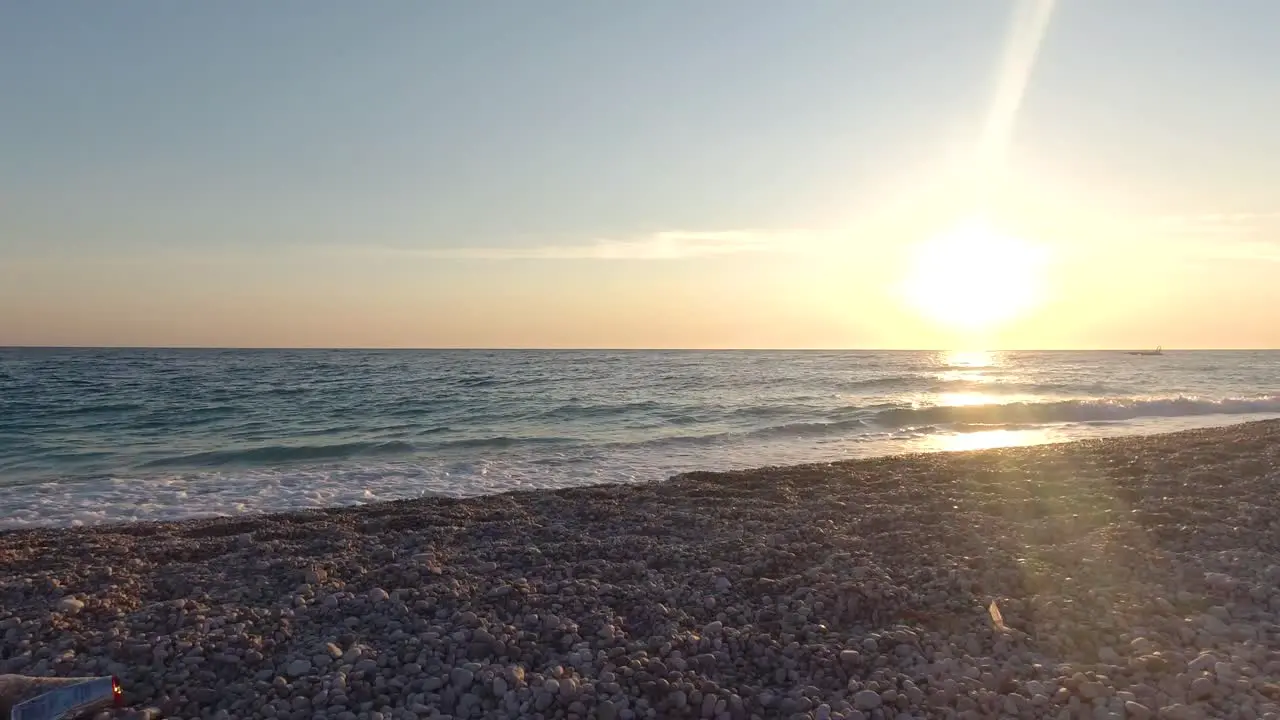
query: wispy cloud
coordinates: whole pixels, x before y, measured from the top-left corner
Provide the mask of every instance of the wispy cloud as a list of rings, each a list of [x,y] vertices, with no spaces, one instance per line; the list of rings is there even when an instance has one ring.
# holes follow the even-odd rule
[[[1189,235],[1206,235],[1231,236],[1248,235],[1260,232],[1273,226],[1280,222],[1280,212],[1236,212],[1232,213],[1210,213],[1167,215],[1156,219],[1157,227],[1167,232]]]
[[[1210,212],[1161,216],[1154,219],[1155,228],[1171,241],[1163,250],[1178,255],[1193,263],[1210,262],[1249,262],[1280,263],[1280,212]]]
[[[731,230],[727,231],[666,231],[631,239],[601,239],[586,243],[531,246],[434,248],[430,249],[398,249],[380,248],[384,251],[431,258],[499,261],[522,260],[668,260],[717,257],[753,253],[778,253],[799,251],[811,245],[820,238],[821,234],[804,231]]]
[[[1200,259],[1226,261],[1263,262],[1280,263],[1280,244],[1272,242],[1253,241],[1251,242],[1234,242],[1206,245],[1199,249],[1198,255]]]

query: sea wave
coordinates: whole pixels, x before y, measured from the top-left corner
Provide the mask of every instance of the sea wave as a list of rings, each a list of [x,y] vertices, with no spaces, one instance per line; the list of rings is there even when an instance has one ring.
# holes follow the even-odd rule
[[[1280,413],[1280,395],[1254,398],[1204,399],[1191,397],[1099,399],[907,407],[899,404],[882,403],[871,406],[839,408],[821,416],[758,426],[727,429],[704,433],[677,434],[609,444],[614,447],[660,447],[674,445],[710,445],[742,441],[768,441],[848,435],[852,440],[865,435],[867,439],[878,439],[883,432],[907,433],[971,432],[995,429],[1023,430],[1045,425],[1072,423],[1091,426],[1105,426],[1132,419]],[[527,442],[511,440],[510,445]],[[495,438],[505,443],[506,438]]]
[[[938,393],[977,392],[996,395],[1019,394],[1033,395],[1044,394],[1086,395],[1099,397],[1123,395],[1131,391],[1127,388],[1096,381],[1039,381],[996,376],[984,376],[980,379],[968,378],[947,378],[934,375],[905,374],[843,382],[836,387],[837,391],[853,395],[866,394],[876,391],[930,392]]]
[[[1021,394],[1028,395],[1085,395],[1093,397],[1122,396],[1128,389],[1099,382],[1036,382],[1014,381],[979,381],[964,379],[945,379],[932,382],[925,386],[929,392],[942,393],[975,392],[997,395]]]
[[[1219,424],[1280,416],[1280,353],[1187,352],[1139,362],[1125,355],[1092,353],[1004,353],[990,367],[950,367],[934,353],[796,352],[738,353],[238,351],[0,351],[0,506],[15,524],[286,509],[416,496],[424,492],[460,494],[655,479],[669,472],[834,460],[941,447],[930,438],[998,429],[1035,430],[993,442],[1088,438]]]
[[[143,463],[140,467],[154,469],[180,467],[216,467],[241,464],[261,464],[350,459],[360,457],[380,456],[412,453],[418,449],[414,444],[401,441],[381,442],[353,442],[318,445],[286,446],[279,445],[231,450],[210,451],[160,458]]]
[[[885,428],[899,428],[920,425],[986,425],[1080,423],[1162,417],[1167,418],[1223,414],[1228,415],[1268,413],[1280,413],[1280,394],[1250,398],[1207,399],[1195,397],[1100,399],[970,405],[944,405],[888,409],[877,412],[870,420],[876,425]]]
[[[142,405],[135,403],[106,403],[96,405],[90,404],[71,406],[56,409],[47,413],[52,417],[74,417],[79,416],[126,413],[142,409]]]
[[[916,374],[902,374],[852,380],[840,384],[836,389],[843,392],[857,393],[872,390],[918,388],[921,383],[928,380],[928,376]]]
[[[625,416],[631,413],[662,409],[663,405],[656,401],[638,401],[634,402],[611,404],[599,404],[583,402],[570,402],[543,411],[534,416],[539,419],[554,420],[577,420],[618,416]]]
[[[851,433],[868,428],[864,419],[824,420],[800,421],[760,427],[729,430],[699,434],[689,434],[671,435],[634,441],[610,443],[608,447],[618,448],[622,447],[631,448],[637,447],[652,448],[675,445],[709,445],[746,440],[780,440]]]
[[[563,437],[525,437],[503,436],[489,436],[485,437],[470,438],[439,442],[432,445],[433,449],[441,450],[450,449],[499,449],[530,445],[552,445],[572,443],[575,439]]]

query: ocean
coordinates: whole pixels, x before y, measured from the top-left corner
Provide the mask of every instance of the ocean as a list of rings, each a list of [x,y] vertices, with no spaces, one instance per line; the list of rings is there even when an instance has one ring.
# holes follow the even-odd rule
[[[516,490],[658,480],[679,472],[828,461],[908,452],[960,450],[1174,430],[1280,416],[1280,351],[1171,351],[1151,358],[1116,352],[695,351],[408,351],[64,349],[0,349],[0,529],[281,511],[434,495],[463,496]]]

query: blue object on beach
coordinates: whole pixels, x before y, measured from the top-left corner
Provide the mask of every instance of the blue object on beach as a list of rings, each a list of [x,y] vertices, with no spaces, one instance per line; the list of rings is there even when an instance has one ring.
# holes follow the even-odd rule
[[[104,676],[57,687],[13,706],[9,714],[9,720],[66,720],[106,707],[120,704],[122,696],[118,680],[111,676]]]

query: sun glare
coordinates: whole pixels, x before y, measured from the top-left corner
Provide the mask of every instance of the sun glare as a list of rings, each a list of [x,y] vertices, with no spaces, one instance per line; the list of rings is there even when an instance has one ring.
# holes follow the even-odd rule
[[[994,367],[1002,363],[1000,355],[996,352],[985,350],[950,350],[939,353],[939,362],[949,368],[967,368],[977,370]],[[967,375],[963,376],[957,375],[955,379],[977,379]],[[957,373],[966,372],[972,372],[967,370],[956,370]]]
[[[926,451],[956,452],[1004,447],[1017,447],[1035,445],[1053,442],[1056,438],[1043,429],[1017,430],[997,429],[965,433],[932,435],[919,441],[919,445]]]
[[[907,301],[927,319],[951,329],[967,331],[988,330],[1028,313],[1042,301],[1044,254],[1041,249],[1026,242],[994,232],[980,223],[971,223],[921,244],[917,249],[905,287]]]

